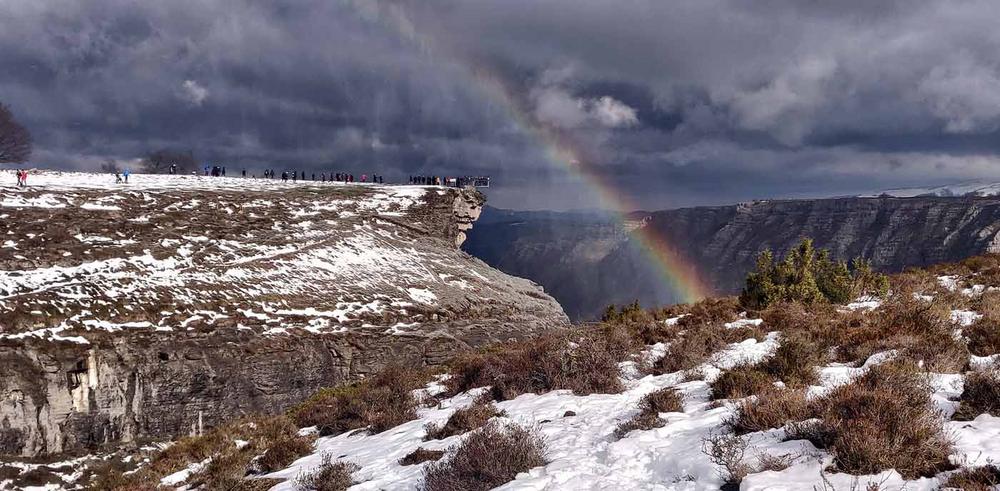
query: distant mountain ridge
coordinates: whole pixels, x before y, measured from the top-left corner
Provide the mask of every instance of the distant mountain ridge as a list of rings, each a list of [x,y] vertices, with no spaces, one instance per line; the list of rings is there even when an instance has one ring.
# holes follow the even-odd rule
[[[812,237],[819,247],[829,248],[835,257],[845,259],[861,256],[871,259],[876,269],[891,272],[906,268],[958,260],[972,255],[1000,251],[1000,197],[899,197],[884,196],[797,200],[769,200],[723,206],[685,208],[650,212],[643,223],[676,247],[685,260],[696,266],[704,281],[720,294],[739,292],[746,273],[752,268],[757,254],[763,250],[786,251],[803,237]],[[645,305],[659,305],[681,301],[624,227],[610,218],[600,220],[591,215],[547,213],[542,220],[539,215],[487,208],[463,248],[500,270],[535,281],[560,302],[571,319],[582,320],[597,318],[605,306],[638,300]]]
[[[949,197],[963,197],[968,196],[979,197],[1000,196],[1000,183],[977,180],[971,180],[950,184],[931,187],[897,188],[886,190],[876,194],[859,196],[863,197],[891,196],[896,197],[921,197],[926,196]]]

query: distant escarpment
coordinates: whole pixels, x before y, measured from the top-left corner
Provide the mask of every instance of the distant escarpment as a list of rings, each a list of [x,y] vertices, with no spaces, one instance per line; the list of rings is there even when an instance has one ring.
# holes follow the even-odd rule
[[[392,362],[417,367],[439,364],[462,350],[492,342],[524,338],[569,322],[559,305],[536,284],[498,271],[458,249],[482,208],[484,197],[475,191],[433,187],[351,185],[183,176],[131,176],[131,184],[114,186],[106,175],[42,173],[31,175],[29,188],[0,188],[0,454],[28,456],[89,449],[108,444],[183,435],[247,413],[283,411],[323,387],[365,376]]]
[[[894,272],[909,267],[953,261],[977,254],[1000,251],[1000,197],[925,197],[903,198],[883,197],[803,200],[773,200],[714,207],[699,207],[634,214],[625,226],[601,214],[512,212],[488,208],[464,248],[503,271],[534,280],[546,288],[574,319],[594,318],[609,303],[624,303],[637,299],[649,306],[680,300],[627,230],[636,227],[649,227],[673,246],[682,258],[692,264],[716,293],[737,293],[758,252],[766,249],[785,252],[803,237],[812,237],[818,247],[828,248],[838,258],[866,257],[879,271]]]

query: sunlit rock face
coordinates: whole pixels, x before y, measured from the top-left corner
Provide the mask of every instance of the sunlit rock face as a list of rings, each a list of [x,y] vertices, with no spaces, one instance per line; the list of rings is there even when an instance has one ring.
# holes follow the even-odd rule
[[[486,343],[526,337],[565,326],[567,318],[558,304],[536,284],[497,271],[457,248],[485,202],[477,191],[435,187],[355,185],[232,178],[133,175],[127,185],[115,185],[113,176],[64,173],[31,174],[28,188],[0,188],[0,442],[0,454],[38,455],[152,436],[174,436],[248,412],[279,412],[320,388],[365,375],[391,362],[417,366],[439,364],[459,351]]]

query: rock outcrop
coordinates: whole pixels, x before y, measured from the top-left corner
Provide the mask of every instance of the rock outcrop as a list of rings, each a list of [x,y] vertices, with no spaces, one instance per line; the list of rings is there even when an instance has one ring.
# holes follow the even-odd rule
[[[131,185],[113,187],[105,176],[49,173],[33,175],[31,188],[0,190],[0,268],[0,454],[29,456],[86,449],[144,438],[166,438],[186,434],[242,414],[285,410],[321,387],[363,377],[390,362],[418,366],[439,364],[461,350],[491,342],[521,338],[564,326],[569,321],[558,304],[534,283],[501,273],[458,249],[485,201],[477,191],[435,187],[346,185],[182,176],[133,176]]]
[[[626,229],[638,222],[672,245],[683,261],[693,264],[703,280],[721,294],[738,293],[746,274],[753,266],[756,255],[765,248],[784,253],[803,237],[812,237],[819,247],[829,248],[837,258],[866,257],[881,271],[894,272],[910,267],[953,261],[985,252],[1000,252],[1000,197],[882,197],[803,200],[760,201],[728,206],[690,208],[635,214],[627,225],[595,214],[523,213],[488,209],[464,248],[504,271],[536,281],[548,289],[574,319],[587,319],[599,315],[605,305],[639,300],[645,305],[661,305],[681,300]]]

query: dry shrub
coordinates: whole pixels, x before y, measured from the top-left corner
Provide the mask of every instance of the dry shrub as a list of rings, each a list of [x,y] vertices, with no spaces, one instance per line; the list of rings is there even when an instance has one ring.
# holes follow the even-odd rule
[[[365,380],[344,386],[321,390],[291,411],[291,415],[300,426],[316,426],[321,436],[334,435],[361,428],[368,428],[371,433],[378,433],[417,418],[416,409],[418,403],[411,392],[422,386],[426,380],[423,374],[398,366],[390,366],[377,374]]]
[[[430,450],[420,447],[405,456],[398,461],[400,465],[405,466],[414,465],[429,461],[437,461],[444,455],[444,451],[436,450]]]
[[[989,301],[983,301],[978,311],[983,317],[963,329],[963,334],[967,338],[969,351],[978,356],[989,356],[1000,352],[1000,293],[990,292],[983,297],[989,296]]]
[[[491,422],[479,430],[470,434],[452,452],[448,458],[428,465],[425,470],[423,488],[428,491],[483,491],[497,487],[514,479],[518,473],[525,472],[532,468],[546,465],[544,440],[535,432],[513,424],[507,425],[496,422]]]
[[[781,343],[773,355],[760,363],[760,370],[780,380],[790,387],[801,387],[816,383],[818,378],[815,366],[824,364],[827,358],[826,349],[819,343],[809,339],[805,336],[785,333],[781,339]]]
[[[662,427],[665,423],[658,415],[663,412],[684,412],[683,397],[676,389],[667,387],[644,395],[639,404],[640,411],[630,419],[619,424],[614,433],[616,437],[623,438],[634,430],[649,430],[655,428]]]
[[[685,316],[678,320],[678,325],[683,328],[686,328],[702,324],[719,325],[736,320],[738,315],[742,310],[739,304],[739,298],[732,296],[727,297],[712,297],[704,299],[689,305],[684,312]]]
[[[990,491],[996,489],[996,485],[1000,485],[1000,467],[992,464],[971,468],[965,468],[949,476],[942,485],[942,488],[949,488],[958,489],[966,491]]]
[[[954,416],[955,420],[970,420],[985,413],[1000,417],[1000,369],[994,369],[970,372],[965,377],[963,392],[960,399],[961,403]]]
[[[739,435],[782,427],[789,423],[793,423],[805,420],[813,416],[814,410],[807,400],[804,390],[798,390],[771,388],[760,393],[756,398],[743,401],[738,405],[735,414],[725,422],[734,432]]]
[[[542,393],[557,389],[569,389],[580,396],[595,393],[616,393],[622,390],[618,363],[627,356],[625,345],[601,331],[583,333],[574,339],[563,335],[551,335],[506,345],[501,349],[488,350],[473,354],[462,355],[451,364],[451,376],[446,383],[451,394],[461,393],[473,388],[491,386],[491,396],[497,400],[507,400],[523,393]]]
[[[780,472],[790,467],[794,459],[794,456],[789,454],[775,455],[764,453],[758,455],[758,464],[754,472],[762,472],[767,471]]]
[[[638,430],[649,430],[664,426],[665,422],[661,419],[657,413],[648,411],[641,411],[632,417],[618,424],[614,432],[615,437],[620,439],[626,437],[631,431]]]
[[[875,353],[892,349],[899,350],[901,356],[923,364],[927,370],[942,373],[959,373],[968,366],[969,353],[965,344],[953,336],[955,326],[951,320],[951,307],[938,299],[928,302],[900,292],[894,292],[893,296],[874,312],[868,315],[866,322],[854,329],[850,329],[843,345],[838,348],[838,355],[843,360],[863,360]]]
[[[811,430],[819,447],[828,447],[834,457],[834,463],[840,471],[856,474],[873,474],[893,468],[906,478],[933,475],[950,467],[948,457],[953,447],[943,430],[942,420],[931,404],[929,385],[925,376],[919,372],[915,364],[904,360],[888,362],[874,367],[851,383],[838,388],[817,402],[820,409],[818,427]]]
[[[639,405],[640,409],[645,410],[654,411],[658,413],[669,412],[684,412],[684,399],[680,392],[671,387],[667,387],[646,394],[640,401]]]
[[[498,410],[491,402],[477,399],[472,405],[456,410],[443,425],[429,423],[425,426],[426,434],[423,440],[437,440],[464,433],[481,427],[494,416],[503,416],[503,412]]]
[[[207,489],[268,489],[265,481],[244,479],[248,475],[269,473],[285,468],[298,458],[311,452],[313,448],[311,437],[298,435],[298,427],[286,416],[270,417],[252,419],[238,423],[231,431],[232,438],[248,441],[246,445],[238,448],[234,443],[219,450],[205,468],[187,479],[193,488],[203,484]]]
[[[761,370],[758,364],[740,364],[722,373],[716,380],[711,383],[711,396],[712,400],[723,399],[737,399],[752,396],[768,389],[774,387],[774,380],[772,376]]]
[[[737,489],[742,480],[753,470],[744,460],[749,444],[748,440],[744,437],[732,434],[716,434],[705,438],[702,443],[702,450],[714,464],[720,467],[718,472],[725,484],[723,489]]]
[[[707,324],[698,324],[689,327],[678,335],[670,345],[665,356],[653,363],[650,371],[655,374],[661,374],[692,369],[705,361],[715,352],[728,345],[724,328]]]
[[[354,484],[352,476],[359,468],[356,464],[344,461],[333,461],[329,455],[323,454],[321,465],[311,472],[296,476],[295,485],[300,489],[311,491],[344,491]]]

